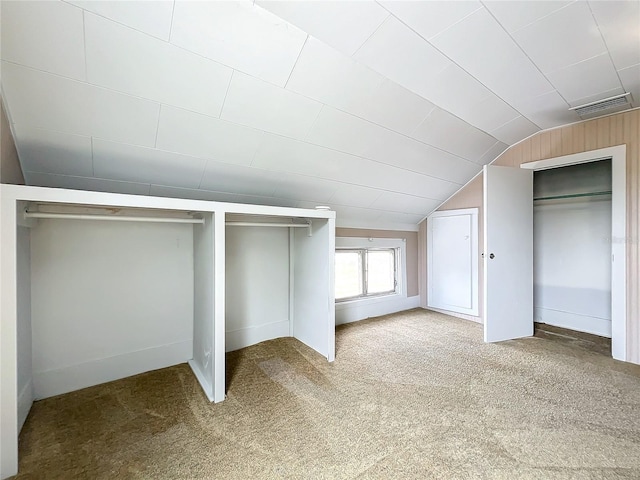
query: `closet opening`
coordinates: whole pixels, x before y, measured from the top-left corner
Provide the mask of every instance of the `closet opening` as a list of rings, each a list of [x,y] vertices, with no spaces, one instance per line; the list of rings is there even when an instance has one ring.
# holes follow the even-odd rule
[[[586,347],[611,355],[611,253],[612,177],[611,158],[597,161],[536,171],[533,178],[533,224],[534,326],[537,335],[578,342]]]
[[[544,335],[562,335],[599,351],[609,353],[614,359],[626,361],[627,340],[626,289],[626,145],[612,147],[522,164],[520,168],[533,170],[533,278],[534,282],[533,313],[534,327]]]

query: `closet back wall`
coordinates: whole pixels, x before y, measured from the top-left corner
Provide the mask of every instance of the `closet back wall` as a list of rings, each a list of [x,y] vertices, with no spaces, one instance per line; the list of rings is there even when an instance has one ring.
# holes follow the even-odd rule
[[[38,399],[186,361],[192,357],[193,333],[193,229],[192,225],[93,221],[92,220],[41,220],[31,232],[33,367],[34,397]]]
[[[289,281],[290,269],[289,228],[265,227],[226,226],[226,351],[233,351],[266,340],[290,335],[289,313],[290,291]]]

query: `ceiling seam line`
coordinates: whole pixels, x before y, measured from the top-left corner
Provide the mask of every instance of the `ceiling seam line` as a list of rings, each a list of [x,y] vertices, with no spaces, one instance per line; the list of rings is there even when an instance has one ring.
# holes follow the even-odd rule
[[[285,90],[292,75],[305,47],[310,35],[307,32],[307,34],[301,48],[291,69],[283,87],[280,87]]]
[[[358,61],[353,58],[360,50],[375,34],[387,21],[391,15],[390,12],[376,1],[376,3],[380,6],[386,11],[387,11],[387,15],[374,30],[353,53],[346,56],[349,58],[357,62]]]
[[[239,123],[183,107],[167,104],[159,100],[155,100],[103,86],[63,75],[7,60],[1,61],[26,69],[42,73],[107,91],[147,102],[155,103],[182,110],[199,115],[264,132],[289,138],[300,141],[305,141],[284,135],[260,129],[252,126]],[[308,96],[287,90],[287,92],[295,94],[359,119],[408,139],[422,144],[456,157],[472,164],[477,163],[471,160],[437,146],[427,143],[403,133],[341,109],[325,103]],[[483,130],[456,116],[471,127],[476,129],[495,139],[496,141],[500,141],[490,133]],[[427,99],[425,99],[439,108],[444,109]],[[232,75],[237,70],[233,69]],[[254,78],[260,81],[262,80],[252,76]],[[242,72],[238,70],[241,73],[251,76]],[[279,88],[277,85],[270,84]]]
[[[428,40],[402,20],[394,15],[397,20],[417,35],[423,40],[445,57],[453,64],[459,68],[493,95],[524,118],[537,127],[540,128],[536,123],[532,121],[499,95],[495,91],[491,89],[476,77],[469,72]],[[472,13],[474,13],[480,10],[479,8]]]
[[[611,55],[611,51],[609,47],[595,15],[593,11],[589,2],[587,0],[587,6],[595,23],[601,38],[606,49],[607,54],[610,60],[615,72],[621,87],[625,92],[626,88],[620,77],[618,70],[614,61]],[[628,103],[631,105],[631,102]]]
[[[167,41],[167,42],[171,44],[171,39],[173,26],[173,22],[175,10],[176,0],[173,0],[173,2],[171,16],[169,31],[169,37]]]
[[[528,54],[516,40],[513,36],[500,22],[491,11],[491,10],[484,5],[484,0],[480,0],[484,7],[492,18],[493,18],[506,34],[514,43],[523,54],[531,63],[534,67],[545,79],[553,88],[553,91],[557,93],[562,99],[565,103],[568,109],[570,105],[566,98],[561,94],[555,86],[549,79],[546,75],[531,58]],[[572,4],[570,3],[564,6],[537,20],[527,25],[527,26],[532,24],[539,20],[543,19],[568,6]],[[548,92],[540,95],[546,95],[552,92]],[[515,31],[518,31],[526,27],[522,27],[522,28]]]
[[[156,149],[157,147],[157,141],[159,132],[159,128],[161,116],[162,108],[162,103],[160,103],[159,106],[158,113],[158,117],[156,125],[156,131],[154,143],[154,147],[152,148]]]
[[[232,70],[230,78],[226,89],[224,98],[219,111],[218,117],[213,117],[211,118],[216,118],[224,121],[227,121],[222,119],[222,115],[223,111],[226,101],[227,97],[235,72],[235,70]],[[176,108],[182,108],[180,107],[173,107]],[[192,112],[195,113],[197,112]]]

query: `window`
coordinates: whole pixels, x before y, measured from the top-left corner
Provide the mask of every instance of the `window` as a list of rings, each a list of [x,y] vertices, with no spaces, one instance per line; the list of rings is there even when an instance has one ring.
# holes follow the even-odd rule
[[[364,248],[360,249],[337,249],[335,257],[335,295],[336,301],[341,301],[365,297],[393,294],[397,293],[397,260],[398,256],[396,248]]]

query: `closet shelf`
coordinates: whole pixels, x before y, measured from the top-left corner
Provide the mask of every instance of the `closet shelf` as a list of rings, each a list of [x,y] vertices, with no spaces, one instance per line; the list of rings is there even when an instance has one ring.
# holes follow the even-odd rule
[[[602,196],[611,195],[613,191],[600,191],[602,192],[580,193],[574,194],[560,195],[544,197],[537,197],[532,200],[536,201],[551,200],[568,199],[584,197]]]

